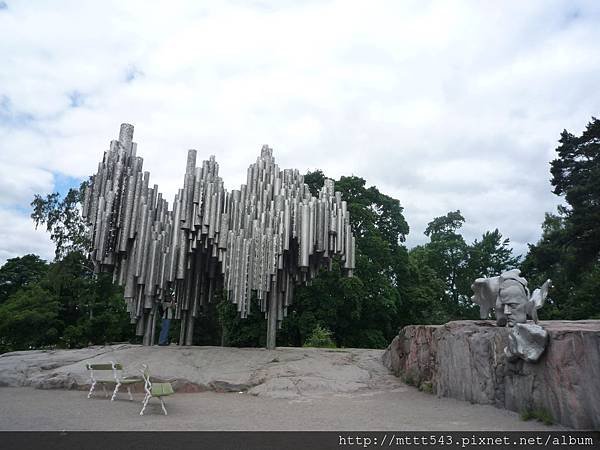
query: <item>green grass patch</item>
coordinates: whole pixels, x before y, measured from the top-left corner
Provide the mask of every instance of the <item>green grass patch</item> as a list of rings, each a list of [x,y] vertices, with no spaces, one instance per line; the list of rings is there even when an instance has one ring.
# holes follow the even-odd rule
[[[434,392],[433,383],[430,381],[425,381],[421,383],[418,388],[419,390],[420,391],[431,394],[435,393]]]
[[[525,410],[521,412],[520,416],[523,421],[527,421],[535,419],[545,424],[546,425],[550,425],[554,424],[554,420],[551,414],[548,410],[541,408],[536,409],[531,409]]]

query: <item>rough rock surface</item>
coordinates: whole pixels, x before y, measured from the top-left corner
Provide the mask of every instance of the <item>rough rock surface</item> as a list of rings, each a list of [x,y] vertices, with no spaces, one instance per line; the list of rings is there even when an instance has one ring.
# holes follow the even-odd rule
[[[85,363],[119,362],[124,365],[124,376],[139,376],[138,368],[143,364],[148,364],[153,379],[172,382],[175,390],[181,392],[196,392],[200,391],[233,392],[243,391],[250,394],[277,398],[298,399],[325,395],[350,393],[363,390],[384,390],[396,388],[403,385],[380,363],[383,350],[351,349],[282,348],[274,350],[243,348],[201,347],[151,347],[127,344],[122,345],[98,346],[75,350],[58,350],[14,352],[0,355],[0,386],[30,386],[41,389],[85,389],[89,387],[89,376],[85,368]]]
[[[426,383],[440,396],[446,396],[481,404],[489,404],[515,411],[534,410],[544,410],[550,413],[554,420],[564,425],[582,429],[600,429],[600,320],[579,321],[544,321],[540,323],[549,333],[549,346],[536,364],[523,361],[509,362],[503,350],[508,344],[509,328],[495,326],[493,321],[457,321],[438,326],[428,325],[408,326],[402,329],[383,355],[383,362],[391,370],[410,384],[421,386]]]

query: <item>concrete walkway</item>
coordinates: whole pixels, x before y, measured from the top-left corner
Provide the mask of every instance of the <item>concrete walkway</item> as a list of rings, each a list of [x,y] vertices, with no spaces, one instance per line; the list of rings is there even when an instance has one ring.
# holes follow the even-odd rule
[[[474,405],[456,400],[436,397],[407,386],[400,386],[389,392],[336,395],[319,399],[292,400],[253,396],[248,394],[212,392],[177,394],[166,399],[169,416],[164,416],[156,399],[152,399],[144,416],[139,416],[142,394],[136,394],[134,403],[128,400],[126,395],[112,403],[104,398],[87,399],[84,391],[42,390],[30,388],[0,388],[0,430],[135,430],[139,431],[156,430],[220,431],[227,430],[252,431],[350,430],[354,431],[453,430],[504,430],[509,431],[532,430],[555,430],[559,427],[548,427],[536,421],[524,422],[514,413],[489,406]]]

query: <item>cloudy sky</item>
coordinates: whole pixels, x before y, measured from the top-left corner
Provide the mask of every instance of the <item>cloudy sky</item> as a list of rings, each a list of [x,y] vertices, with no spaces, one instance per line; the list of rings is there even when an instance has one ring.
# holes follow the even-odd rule
[[[269,143],[281,168],[322,169],[329,177],[354,174],[401,201],[410,227],[409,246],[425,242],[424,227],[432,218],[460,208],[467,221],[463,231],[468,242],[497,227],[521,254],[539,238],[544,212],[553,211],[560,200],[550,192],[549,167],[561,130],[580,133],[592,116],[600,113],[600,2],[568,0],[486,1],[212,1],[62,1],[0,0],[0,265],[8,258],[33,252],[50,259],[54,251],[46,233],[35,229],[29,215],[33,195],[68,190],[93,172],[110,140],[116,138],[122,121],[134,124],[138,153],[160,189],[171,199],[182,182],[187,149],[197,148],[201,160],[215,154],[228,189],[236,188],[245,178],[246,167],[259,155],[261,144]]]

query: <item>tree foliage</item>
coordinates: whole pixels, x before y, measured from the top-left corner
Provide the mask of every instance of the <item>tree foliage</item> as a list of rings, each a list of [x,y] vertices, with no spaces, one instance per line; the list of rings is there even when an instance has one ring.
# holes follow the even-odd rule
[[[336,180],[336,190],[340,190],[350,213],[351,225],[356,238],[356,269],[354,278],[343,277],[339,260],[335,261],[332,272],[324,271],[310,285],[297,288],[293,306],[284,322],[278,340],[286,345],[299,346],[305,344],[317,327],[331,331],[333,339],[339,347],[385,347],[398,329],[401,298],[400,290],[407,281],[404,275],[407,271],[408,255],[405,247],[400,245],[405,239],[408,229],[399,201],[382,193],[375,187],[367,187],[364,179],[352,176]],[[305,181],[315,193],[322,186],[325,178],[321,171],[317,176],[313,173],[306,174]]]
[[[461,279],[465,276],[468,248],[464,239],[458,231],[466,221],[459,210],[448,213],[444,216],[434,218],[427,226],[424,234],[430,237],[430,242],[427,246],[429,266],[445,281],[450,310],[451,314],[456,314],[461,306],[460,289]]]
[[[600,299],[597,294],[600,290],[600,120],[593,118],[580,137],[563,130],[557,149],[557,158],[551,162],[552,184],[556,195],[563,196],[566,204],[558,208],[557,214],[547,214],[542,225],[542,238],[535,244],[529,246],[529,252],[522,266],[525,275],[539,283],[548,278],[552,279],[555,287],[551,293],[551,299],[540,312],[541,318],[566,319],[574,320],[592,318],[600,318]]]
[[[329,348],[334,348],[336,347],[335,343],[332,338],[332,333],[327,329],[317,325],[313,330],[311,334],[305,342],[304,345],[306,347]]]
[[[552,184],[556,195],[563,196],[568,206],[560,211],[566,220],[566,225],[563,244],[568,246],[575,254],[580,262],[586,264],[597,262],[600,251],[600,120],[593,118],[581,136],[576,136],[564,130],[559,141],[560,145],[556,150],[558,157],[551,162]]]
[[[61,260],[50,264],[39,279],[24,286],[9,296],[0,306],[0,344],[2,351],[21,350],[51,346],[71,348],[110,342],[128,340],[132,337],[133,329],[126,312],[121,289],[114,285],[109,274],[92,275],[87,267],[85,258],[81,253],[73,252],[68,254]],[[41,261],[37,256],[31,260]]]
[[[25,287],[35,284],[41,280],[46,273],[49,265],[37,255],[29,254],[21,257],[10,258],[6,262],[0,269],[0,304],[7,300],[13,294]]]
[[[8,260],[0,269],[0,345],[2,351],[17,350],[53,346],[69,348],[131,339],[134,331],[126,311],[121,289],[113,284],[111,275],[102,273],[97,275],[92,273],[91,266],[85,255],[89,243],[85,223],[80,214],[80,205],[86,185],[85,181],[78,189],[71,189],[63,199],[58,192],[43,197],[37,194],[31,204],[33,208],[32,218],[37,226],[45,225],[55,245],[55,262],[48,264],[36,255],[28,255]]]
[[[13,294],[7,301],[0,305],[0,351],[4,352],[9,351],[35,349],[56,343],[61,336],[63,329],[63,323],[60,318],[60,303],[58,298],[51,292],[37,284],[25,287]]]
[[[444,216],[434,218],[427,226],[424,234],[430,237],[430,242],[412,249],[410,253],[415,277],[419,280],[416,284],[425,288],[425,295],[418,295],[417,298],[424,298],[421,307],[430,315],[432,323],[443,323],[449,320],[472,318],[478,318],[477,307],[469,300],[472,295],[471,285],[476,278],[495,276],[519,265],[520,258],[513,256],[509,239],[503,238],[498,229],[485,232],[480,239],[468,244],[459,232],[466,220],[458,210],[449,212]]]
[[[45,225],[55,246],[55,256],[58,260],[71,252],[79,251],[84,253],[89,247],[89,240],[87,235],[85,222],[80,213],[80,206],[82,202],[87,182],[83,182],[78,189],[70,189],[63,199],[58,192],[48,194],[45,198],[36,194],[31,204],[33,210],[31,217],[34,221],[36,228],[40,225]]]

